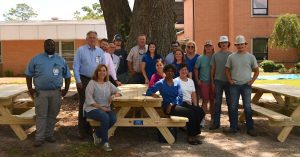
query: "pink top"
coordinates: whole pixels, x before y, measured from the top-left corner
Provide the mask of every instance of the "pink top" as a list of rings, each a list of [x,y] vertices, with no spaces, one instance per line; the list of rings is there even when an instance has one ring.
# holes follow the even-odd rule
[[[149,88],[153,86],[156,82],[163,78],[163,77],[156,73],[154,73],[151,77],[151,79],[149,83],[149,87],[148,85]]]

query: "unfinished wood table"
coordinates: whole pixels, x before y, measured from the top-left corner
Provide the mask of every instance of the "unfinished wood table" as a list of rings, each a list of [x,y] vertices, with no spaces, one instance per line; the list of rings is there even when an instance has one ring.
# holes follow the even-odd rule
[[[25,140],[27,137],[27,135],[21,126],[21,124],[33,124],[35,123],[34,116],[35,116],[34,107],[29,110],[19,115],[13,115],[12,110],[13,104],[16,97],[21,94],[28,91],[26,85],[22,84],[6,84],[4,85],[0,85],[0,124],[5,125],[9,125],[18,137],[21,140]]]
[[[258,112],[268,117],[269,119],[269,124],[272,126],[281,126],[283,127],[277,138],[280,142],[284,142],[293,128],[293,127],[298,126],[300,126],[300,88],[295,87],[281,84],[254,84],[252,87],[255,92],[255,94],[253,98],[252,97],[252,102],[255,106],[252,106],[253,110]],[[265,108],[258,106],[259,100],[263,95],[265,93],[271,93],[279,105],[281,105],[285,107],[293,110],[291,115],[287,116]],[[291,105],[293,105],[296,107],[291,107]]]
[[[162,98],[154,98],[150,96],[143,96],[147,89],[147,86],[143,84],[126,84],[119,87],[122,93],[122,97],[115,97],[113,100],[113,105],[117,108],[119,108],[116,115],[117,121],[113,127],[109,131],[109,136],[113,136],[114,133],[117,127],[156,127],[161,133],[169,144],[173,144],[176,140],[169,130],[168,127],[181,127],[185,126],[188,119],[184,117],[176,117],[176,116],[168,118],[164,118],[160,117],[160,116],[155,108],[161,108]],[[148,115],[148,118],[134,117],[125,117],[131,108],[143,108]],[[100,124],[99,122],[89,119],[88,120],[92,126],[99,126]]]

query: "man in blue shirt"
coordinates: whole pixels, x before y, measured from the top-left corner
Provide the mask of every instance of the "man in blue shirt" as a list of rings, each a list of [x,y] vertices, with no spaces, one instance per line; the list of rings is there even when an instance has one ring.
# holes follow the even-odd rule
[[[171,49],[172,51],[166,56],[165,61],[165,65],[169,64],[173,64],[174,60],[175,53],[178,48],[180,48],[180,45],[178,41],[173,41],[171,44]]]
[[[115,71],[112,67],[113,67],[113,64],[110,57],[107,58],[103,50],[96,46],[97,42],[97,32],[95,31],[89,31],[86,36],[86,38],[87,44],[82,46],[78,48],[77,52],[74,58],[73,68],[76,81],[76,85],[79,96],[79,102],[78,123],[79,135],[81,139],[82,139],[87,136],[91,135],[91,129],[89,125],[86,121],[83,116],[83,106],[85,99],[85,90],[87,85],[91,79],[96,68],[99,64],[104,64],[108,66],[109,68],[109,74],[115,76]],[[115,82],[119,85],[121,83],[115,78],[117,77],[114,77]]]
[[[31,59],[26,70],[26,80],[28,89],[31,96],[34,100],[34,102],[36,109],[36,130],[34,146],[38,147],[42,145],[45,140],[52,143],[56,141],[53,135],[57,115],[58,115],[62,101],[61,97],[66,95],[69,88],[71,75],[67,64],[65,60],[61,57],[55,54],[55,42],[51,39],[47,39],[44,43],[45,52],[38,55]],[[65,89],[61,90],[63,83],[63,79],[65,79]],[[34,84],[35,88],[32,87],[32,78]]]

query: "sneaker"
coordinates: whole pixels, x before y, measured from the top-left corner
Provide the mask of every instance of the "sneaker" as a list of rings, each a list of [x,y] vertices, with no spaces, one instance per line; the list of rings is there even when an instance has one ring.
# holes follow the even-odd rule
[[[249,131],[248,129],[247,134],[253,137],[256,137],[257,136],[257,132],[253,129],[250,130]]]
[[[41,140],[38,140],[34,141],[34,147],[39,147],[43,145],[44,143],[45,142]]]
[[[235,129],[233,129],[229,127],[230,128],[224,128],[223,131],[225,133],[234,133],[232,134],[237,133],[237,130]]]
[[[100,144],[101,142],[101,138],[100,138],[95,134],[97,133],[93,133],[94,145],[96,145],[96,146]]]
[[[52,136],[50,137],[45,138],[46,141],[50,143],[52,143],[56,142],[56,138]]]
[[[216,130],[220,128],[220,126],[212,125],[209,127],[209,130]]]
[[[106,141],[102,147],[103,150],[108,152],[112,151],[112,148],[111,148],[109,143],[107,142]]]

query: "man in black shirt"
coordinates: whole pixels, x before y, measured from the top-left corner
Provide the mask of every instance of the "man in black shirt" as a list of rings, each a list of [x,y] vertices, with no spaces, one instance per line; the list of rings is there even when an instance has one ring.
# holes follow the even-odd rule
[[[127,53],[123,48],[122,42],[123,42],[122,36],[120,34],[116,34],[114,37],[113,41],[114,45],[115,43],[116,49],[114,53],[116,55],[120,58],[120,61],[119,66],[117,72],[117,76],[118,80],[122,82],[124,84],[128,83],[128,74],[127,59]]]

